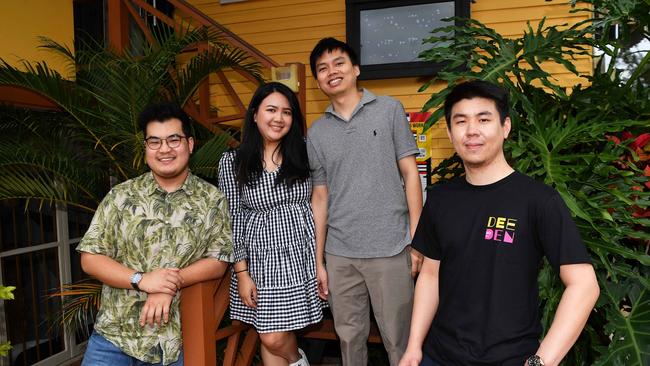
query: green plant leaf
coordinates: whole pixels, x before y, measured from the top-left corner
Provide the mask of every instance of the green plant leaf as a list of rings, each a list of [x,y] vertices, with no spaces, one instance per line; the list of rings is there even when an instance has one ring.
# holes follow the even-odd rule
[[[0,284],[0,299],[7,300],[13,300],[14,298],[13,290],[15,290],[15,286],[1,286]]]
[[[4,343],[0,344],[0,356],[7,356],[12,348],[11,343],[9,342]]]
[[[611,321],[610,331],[611,343],[608,348],[608,353],[596,361],[595,366],[617,365],[634,366],[644,366],[650,364],[650,291],[646,288],[640,288],[634,284],[629,290],[624,285],[605,281],[600,281],[605,285],[602,289],[611,302],[607,308],[607,318]],[[626,291],[629,300],[621,309],[619,300]]]
[[[593,8],[575,9],[587,13],[584,21],[569,25],[549,25],[544,19],[534,28],[529,25],[521,37],[507,38],[475,20],[468,20],[463,27],[447,26],[435,29],[426,41],[431,47],[420,54],[421,58],[443,65],[442,70],[423,85],[420,91],[436,88],[422,108],[433,112],[426,124],[427,129],[444,115],[442,106],[452,87],[463,80],[479,79],[498,83],[508,90],[510,96],[512,129],[504,147],[507,159],[515,169],[551,186],[559,192],[572,214],[583,239],[594,260],[601,288],[607,287],[607,296],[601,296],[583,333],[566,358],[565,365],[594,364],[597,359],[604,365],[650,365],[647,358],[648,332],[648,302],[650,257],[647,253],[650,236],[650,219],[641,217],[649,210],[650,192],[644,171],[650,162],[646,155],[628,147],[635,137],[650,130],[650,88],[639,75],[646,74],[647,66],[641,65],[643,70],[632,73],[633,81],[621,80],[622,73],[611,63],[607,70],[580,75],[574,63],[578,58],[591,57],[591,51],[595,46],[614,59],[620,54],[621,44],[630,34],[624,34],[620,40],[609,39],[614,24],[624,31],[640,26],[642,36],[650,41],[650,33],[645,25],[650,21],[650,0],[586,0]],[[544,266],[540,273],[540,311],[545,329],[549,327],[563,287],[555,274]],[[440,184],[464,173],[462,163],[455,154],[432,169],[432,174]],[[558,73],[579,75],[589,82],[566,88],[555,77]],[[561,70],[548,68],[550,64],[559,65]],[[647,56],[642,62],[650,62]]]

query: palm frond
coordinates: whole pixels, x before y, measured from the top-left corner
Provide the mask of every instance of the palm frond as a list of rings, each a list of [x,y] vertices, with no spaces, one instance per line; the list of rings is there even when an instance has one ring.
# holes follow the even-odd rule
[[[24,62],[17,68],[0,59],[0,85],[10,85],[31,90],[49,99],[59,108],[60,112],[49,114],[0,107],[0,131],[9,132],[0,136],[0,200],[16,198],[35,199],[47,202],[58,202],[92,211],[109,188],[109,182],[122,181],[135,177],[145,171],[142,135],[137,122],[139,113],[150,103],[165,100],[187,103],[201,81],[214,71],[232,69],[247,73],[262,81],[259,65],[243,52],[225,45],[217,32],[191,28],[178,35],[165,28],[155,35],[157,41],[151,46],[133,37],[131,51],[119,53],[102,44],[87,42],[73,51],[60,43],[44,38],[41,47],[65,59],[75,80],[67,80],[44,62]],[[52,323],[54,327],[63,324],[85,331],[99,305],[100,286],[83,284],[64,285],[54,296],[63,297],[64,315]],[[216,134],[197,125],[197,147],[191,159],[192,172],[210,179],[215,177],[219,159],[231,138],[228,134]],[[209,45],[208,51],[198,53],[185,65],[179,65],[179,56],[196,50],[198,44]]]
[[[86,339],[89,335],[89,330],[93,328],[90,326],[94,323],[96,314],[100,306],[102,286],[101,283],[94,280],[85,280],[72,284],[66,284],[48,295],[49,298],[60,298],[62,301],[62,311],[56,314],[56,318],[50,320],[50,326],[49,330],[50,334],[57,333],[63,327],[79,331]]]
[[[190,161],[190,165],[193,173],[197,174],[209,179],[217,178],[218,168],[218,163],[222,155],[229,147],[229,142],[231,137],[225,132],[215,136],[200,147],[197,152],[193,154]]]
[[[228,69],[234,69],[242,71],[258,79],[260,83],[263,81],[260,71],[260,64],[256,61],[252,60],[246,53],[241,50],[229,47],[225,45],[212,47],[208,50],[193,57],[186,66],[179,70],[177,75],[178,87],[177,98],[182,105],[188,102],[202,81],[212,72],[221,71]]]

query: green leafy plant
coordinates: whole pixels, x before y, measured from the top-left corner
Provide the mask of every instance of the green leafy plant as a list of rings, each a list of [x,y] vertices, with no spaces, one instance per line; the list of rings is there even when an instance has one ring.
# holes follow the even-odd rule
[[[0,285],[0,300],[10,300],[14,299],[13,289],[14,290],[15,290],[15,286],[4,286]],[[4,343],[0,344],[0,356],[7,356],[12,347],[9,341]]]
[[[201,29],[187,31],[180,36],[172,34],[161,39],[156,46],[146,46],[142,52],[119,55],[101,45],[88,45],[74,53],[62,45],[44,38],[42,47],[62,57],[76,73],[76,81],[69,81],[42,62],[34,64],[23,62],[22,67],[26,73],[0,59],[0,85],[10,85],[34,91],[50,100],[60,109],[60,113],[42,113],[24,110],[11,114],[3,113],[0,129],[11,129],[14,133],[0,137],[0,165],[5,173],[0,178],[0,199],[21,198],[39,199],[74,205],[90,210],[101,200],[110,180],[120,182],[145,172],[142,137],[137,124],[138,113],[149,103],[160,100],[172,100],[184,105],[190,101],[199,83],[212,72],[228,68],[240,69],[261,80],[258,63],[250,60],[244,52],[221,43],[217,35]],[[209,178],[214,177],[216,164],[227,140],[223,133],[216,135],[196,124],[195,131],[202,146],[192,157],[191,165]],[[178,63],[178,58],[184,50],[199,42],[209,42],[213,46],[207,51],[199,53],[186,63]],[[22,138],[16,140],[16,133]]]
[[[149,103],[164,100],[174,101],[182,105],[191,104],[198,85],[212,73],[226,69],[235,69],[248,74],[261,82],[260,65],[248,57],[246,53],[221,41],[219,34],[200,28],[185,31],[179,34],[162,31],[156,34],[156,44],[146,44],[134,38],[133,43],[141,46],[136,51],[119,54],[100,44],[83,44],[75,53],[63,45],[44,38],[41,47],[64,59],[76,79],[68,81],[44,62],[33,63],[23,62],[20,69],[0,59],[0,85],[9,85],[34,91],[54,103],[58,112],[13,108],[6,106],[0,108],[0,177],[0,200],[21,199],[64,204],[92,212],[112,185],[145,173],[143,138],[137,123],[137,115]],[[84,282],[64,286],[54,294],[63,298],[63,312],[55,324],[71,325],[71,329],[84,331],[98,306],[101,286]],[[216,177],[218,161],[233,139],[227,132],[215,133],[195,122],[194,127],[196,148],[190,159],[192,172],[210,180]],[[208,50],[186,55],[187,50],[196,49],[196,44],[208,42]]]
[[[476,20],[464,20],[464,26],[450,26],[435,30],[427,41],[433,46],[421,54],[423,59],[446,64],[442,71],[422,87],[421,92],[437,83],[443,83],[443,89],[433,94],[422,110],[438,108],[456,83],[463,80],[480,79],[501,84],[510,91],[513,130],[505,145],[507,156],[515,169],[555,187],[571,211],[584,241],[591,252],[601,289],[601,296],[582,335],[564,361],[565,365],[650,365],[650,257],[648,253],[650,245],[648,210],[650,191],[647,153],[650,149],[646,135],[650,127],[650,93],[638,77],[648,70],[647,54],[629,79],[623,80],[620,71],[611,64],[601,72],[583,75],[586,84],[565,89],[549,70],[548,65],[558,64],[571,74],[580,75],[573,62],[578,58],[590,56],[594,46],[616,59],[621,49],[620,40],[601,37],[614,23],[630,27],[650,15],[650,2],[630,1],[586,1],[595,7],[597,16],[575,25],[549,26],[542,20],[535,29],[529,26],[520,38],[506,38]],[[549,265],[545,265],[539,275],[542,321],[547,330],[562,293],[562,285]],[[462,173],[462,162],[455,156],[442,162],[433,172],[441,183]],[[428,127],[442,118],[445,111],[436,109],[427,123]]]
[[[50,331],[53,335],[62,327],[70,329],[86,338],[90,337],[89,325],[94,323],[96,313],[100,306],[101,296],[102,284],[94,280],[83,280],[75,283],[62,285],[60,289],[48,295],[49,298],[62,298],[62,310],[60,315],[50,321]]]

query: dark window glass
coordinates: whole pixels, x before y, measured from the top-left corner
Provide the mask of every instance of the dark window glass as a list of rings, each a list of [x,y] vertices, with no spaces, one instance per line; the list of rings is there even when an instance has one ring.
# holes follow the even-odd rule
[[[56,227],[56,211],[54,206],[46,203],[42,203],[32,200],[28,203],[24,200],[6,200],[0,202],[0,251],[5,251],[53,242],[57,240]]]
[[[4,285],[11,285],[16,287],[14,300],[4,301],[4,315],[6,323],[8,339],[12,345],[9,360],[9,365],[30,365],[47,358],[64,350],[63,331],[59,328],[51,332],[50,327],[51,322],[61,310],[60,300],[56,298],[48,298],[47,294],[53,289],[59,286],[58,250],[55,248],[30,253],[26,253],[2,258],[1,264]]]
[[[93,217],[94,213],[84,209],[79,208],[72,206],[68,206],[67,212],[68,216],[68,231],[70,239],[81,238],[85,233],[88,228]]]

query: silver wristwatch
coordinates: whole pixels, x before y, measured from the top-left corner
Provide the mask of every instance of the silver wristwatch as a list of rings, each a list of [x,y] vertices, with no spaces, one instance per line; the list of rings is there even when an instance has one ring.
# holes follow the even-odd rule
[[[130,281],[132,288],[138,291],[141,291],[138,285],[142,279],[144,273],[142,272],[136,272],[131,276]]]
[[[535,354],[535,355],[530,356],[527,360],[528,365],[531,366],[544,366],[544,362],[542,361],[541,357]]]

